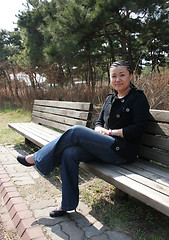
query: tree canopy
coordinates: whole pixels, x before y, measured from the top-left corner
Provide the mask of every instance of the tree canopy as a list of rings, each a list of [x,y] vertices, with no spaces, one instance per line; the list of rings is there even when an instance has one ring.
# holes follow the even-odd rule
[[[168,19],[169,15],[169,2],[165,0],[142,0],[79,0],[27,0],[26,10],[18,13],[18,27],[17,34],[7,39],[3,31],[1,31],[0,42],[1,54],[0,61],[4,60],[11,59],[22,69],[26,69],[30,68],[45,74],[48,80],[60,83],[66,82],[77,76],[82,80],[92,83],[92,85],[103,76],[104,72],[108,74],[108,70],[112,62],[119,59],[124,59],[129,61],[137,73],[140,74],[142,66],[146,63],[151,65],[152,69],[167,64],[168,54],[169,30],[169,23]],[[51,80],[51,71],[56,72],[55,80]],[[9,51],[7,42],[12,41]],[[13,47],[17,40],[19,48]],[[19,49],[19,54],[16,50]]]

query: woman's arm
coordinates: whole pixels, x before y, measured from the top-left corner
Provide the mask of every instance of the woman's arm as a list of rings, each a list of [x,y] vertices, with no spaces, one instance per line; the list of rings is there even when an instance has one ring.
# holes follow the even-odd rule
[[[132,122],[127,126],[123,128],[123,132],[124,138],[128,139],[133,141],[133,140],[141,137],[145,131],[147,127],[149,114],[149,105],[146,96],[142,92],[137,94],[132,104]]]
[[[102,134],[107,135],[111,135],[109,136],[114,135],[123,137],[123,129],[112,129],[114,130],[110,129],[108,130],[102,127],[98,126],[96,126],[95,131],[96,131]]]
[[[110,128],[109,133],[112,133],[108,135],[114,135],[122,137],[124,137],[123,134],[123,129],[122,128],[120,129],[115,129],[111,130]]]
[[[123,137],[123,129],[109,129],[109,130],[105,128],[104,127],[105,122],[104,121],[103,117],[106,104],[112,99],[112,95],[109,95],[106,100],[103,106],[99,115],[99,117],[97,121],[96,122],[95,127],[95,131],[96,131],[102,134],[107,135],[115,135]]]

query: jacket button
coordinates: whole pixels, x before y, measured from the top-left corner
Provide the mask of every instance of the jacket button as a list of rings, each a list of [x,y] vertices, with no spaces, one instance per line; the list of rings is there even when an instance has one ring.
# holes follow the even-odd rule
[[[117,150],[115,151],[119,151],[120,149],[121,148],[117,146],[115,149]]]
[[[124,103],[126,101],[123,99],[122,98],[121,103]]]
[[[130,112],[130,109],[128,108],[126,108],[126,112]]]
[[[118,114],[117,113],[116,118],[120,118],[120,114]]]

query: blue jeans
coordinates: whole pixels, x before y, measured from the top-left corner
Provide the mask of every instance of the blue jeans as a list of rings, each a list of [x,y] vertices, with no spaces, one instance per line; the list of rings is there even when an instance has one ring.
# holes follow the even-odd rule
[[[67,211],[72,210],[76,208],[78,204],[79,200],[78,176],[79,164],[81,162],[86,162],[90,161],[99,160],[106,163],[117,164],[125,163],[127,161],[118,155],[112,148],[112,146],[115,140],[113,137],[106,135],[101,134],[93,130],[86,127],[80,126],[75,126],[70,128],[59,137],[43,147],[39,151],[34,154],[34,161],[37,168],[42,174],[47,175],[51,173],[54,168],[62,163],[62,168],[61,172],[62,180],[62,202],[61,209]]]

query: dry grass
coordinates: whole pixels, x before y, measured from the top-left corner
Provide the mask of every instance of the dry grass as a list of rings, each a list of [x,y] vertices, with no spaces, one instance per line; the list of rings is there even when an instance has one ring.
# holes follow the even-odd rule
[[[39,88],[39,86],[35,86],[35,88],[28,86],[24,83],[18,81],[18,95],[15,94],[15,90],[16,86],[13,84],[13,94],[7,89],[1,89],[0,103],[2,106],[4,102],[8,101],[12,104],[18,104],[22,107],[26,108],[28,110],[32,110],[32,107],[34,99],[46,99],[66,101],[92,102],[95,106],[102,105],[107,95],[112,91],[110,86],[108,86],[107,82],[97,82],[93,88],[91,85],[85,84],[80,84],[72,86],[71,84],[64,86],[47,87]],[[158,109],[169,110],[168,97],[169,73],[168,71],[161,73],[152,73],[148,75],[143,75],[134,79],[134,84],[140,89],[144,90],[150,104],[151,108]]]
[[[143,89],[148,99],[150,106],[154,109],[158,109],[169,110],[169,103],[168,99],[169,89],[169,73],[165,72],[160,74],[156,73],[152,73],[148,76],[144,76],[134,81],[136,85],[139,89]]]

